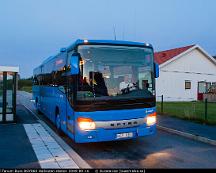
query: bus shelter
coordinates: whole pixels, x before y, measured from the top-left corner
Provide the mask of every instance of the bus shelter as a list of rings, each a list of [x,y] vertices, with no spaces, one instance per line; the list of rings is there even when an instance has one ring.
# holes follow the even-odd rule
[[[17,82],[17,74],[19,71],[19,67],[12,67],[4,66],[0,66],[0,123],[15,122],[16,120],[16,100]]]

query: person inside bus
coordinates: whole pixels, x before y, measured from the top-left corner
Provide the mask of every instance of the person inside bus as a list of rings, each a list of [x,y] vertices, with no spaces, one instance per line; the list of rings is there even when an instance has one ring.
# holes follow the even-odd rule
[[[121,82],[119,86],[120,92],[121,90],[123,95],[124,94],[128,93],[128,92],[136,89],[135,84],[130,81],[129,76],[130,75],[125,75],[124,77],[124,81]]]
[[[88,91],[93,92],[92,87],[88,84],[87,79],[87,77],[83,77],[82,79],[81,77],[82,85],[82,90],[84,91]]]
[[[149,87],[149,85],[148,80],[142,80],[142,88],[144,89],[148,89]]]
[[[105,83],[103,76],[103,74],[99,72],[90,72],[90,83],[96,95],[104,96],[108,96],[108,90]]]

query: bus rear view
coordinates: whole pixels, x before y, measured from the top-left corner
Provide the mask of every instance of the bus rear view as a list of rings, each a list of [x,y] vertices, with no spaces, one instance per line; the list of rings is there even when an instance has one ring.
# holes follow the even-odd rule
[[[33,92],[35,99],[40,96],[38,90],[44,90],[46,87],[46,92],[56,92],[51,99],[47,99],[53,106],[48,107],[54,115],[57,107],[60,115],[47,116],[56,124],[58,129],[64,132],[78,143],[106,141],[129,139],[144,136],[151,135],[156,132],[156,115],[155,82],[155,78],[158,77],[158,65],[154,63],[153,50],[152,46],[148,44],[122,41],[106,41],[84,40],[79,40],[65,50],[64,54],[66,59],[64,68],[62,70],[62,78],[58,79],[64,81],[61,85],[53,82],[53,86],[49,86],[37,85]],[[46,115],[47,113],[43,107],[44,101],[42,101],[37,108]],[[61,96],[65,100],[61,102],[58,100]],[[54,74],[52,78],[56,78]],[[55,82],[57,79],[53,79]]]

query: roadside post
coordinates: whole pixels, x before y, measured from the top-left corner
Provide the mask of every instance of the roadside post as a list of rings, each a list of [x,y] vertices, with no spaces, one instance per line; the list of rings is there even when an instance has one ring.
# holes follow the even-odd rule
[[[164,111],[163,106],[163,94],[161,97],[161,113],[163,116]]]
[[[207,107],[208,101],[206,97],[205,99],[205,122],[207,122],[207,113],[208,113],[207,109],[208,105]]]

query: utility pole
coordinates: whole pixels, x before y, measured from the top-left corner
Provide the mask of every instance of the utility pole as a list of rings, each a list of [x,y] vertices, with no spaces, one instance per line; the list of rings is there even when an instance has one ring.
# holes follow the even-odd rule
[[[116,32],[115,25],[113,25],[113,28],[114,40],[116,40]]]

